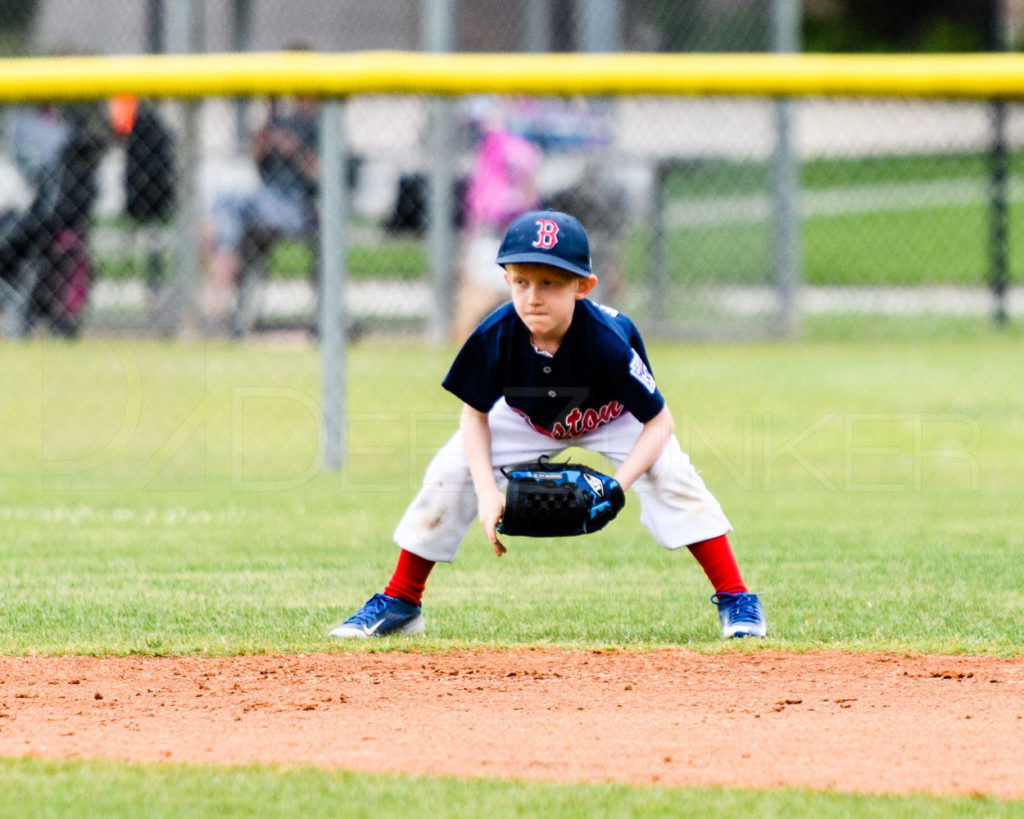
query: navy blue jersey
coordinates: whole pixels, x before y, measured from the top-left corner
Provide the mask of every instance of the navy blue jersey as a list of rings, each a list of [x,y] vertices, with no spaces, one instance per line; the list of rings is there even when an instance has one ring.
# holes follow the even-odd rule
[[[665,402],[657,388],[640,334],[631,320],[612,309],[581,298],[576,304],[572,322],[554,357],[537,351],[530,342],[530,333],[509,302],[488,316],[465,342],[443,382],[444,387],[479,412],[488,412],[501,397],[536,429],[557,439],[571,438],[593,430],[627,411],[645,423],[661,412]]]

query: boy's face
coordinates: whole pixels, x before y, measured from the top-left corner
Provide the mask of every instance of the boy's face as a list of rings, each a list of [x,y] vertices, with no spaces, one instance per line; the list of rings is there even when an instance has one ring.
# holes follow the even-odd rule
[[[537,340],[560,340],[568,329],[574,313],[575,302],[585,297],[598,282],[595,276],[583,278],[549,265],[533,263],[516,263],[506,265],[504,277],[510,288],[512,301],[517,314]]]

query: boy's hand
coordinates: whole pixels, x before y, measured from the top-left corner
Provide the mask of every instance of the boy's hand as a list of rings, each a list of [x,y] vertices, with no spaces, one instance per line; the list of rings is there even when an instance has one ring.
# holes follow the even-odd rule
[[[504,510],[505,500],[504,494],[496,488],[492,491],[486,492],[478,498],[478,515],[485,534],[490,542],[496,555],[500,557],[507,551],[505,546],[498,540],[496,530],[497,524]]]

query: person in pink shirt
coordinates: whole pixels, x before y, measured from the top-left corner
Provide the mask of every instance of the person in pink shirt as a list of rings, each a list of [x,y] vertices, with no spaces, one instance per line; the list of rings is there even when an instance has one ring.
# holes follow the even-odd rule
[[[536,143],[505,128],[495,117],[485,124],[466,190],[464,205],[464,229],[461,285],[453,328],[455,340],[463,340],[483,317],[508,298],[502,270],[493,260],[506,228],[521,213],[538,207],[540,200],[534,181],[544,156]]]

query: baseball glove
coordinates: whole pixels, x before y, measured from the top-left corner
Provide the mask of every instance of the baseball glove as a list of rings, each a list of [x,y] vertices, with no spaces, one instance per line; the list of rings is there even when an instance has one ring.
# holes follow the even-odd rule
[[[496,530],[502,534],[535,537],[571,536],[596,532],[612,520],[625,505],[624,491],[614,479],[584,465],[565,462],[551,462],[543,455],[538,461],[501,468],[508,481],[504,511]]]

